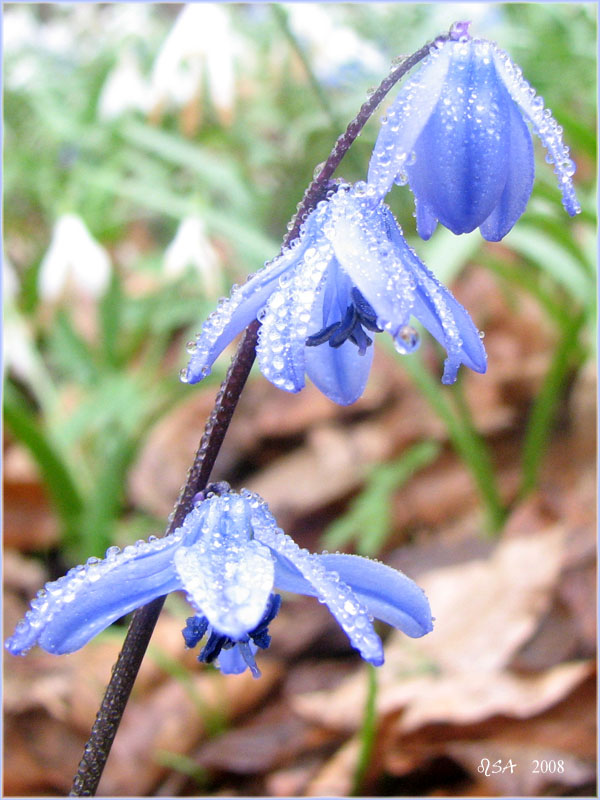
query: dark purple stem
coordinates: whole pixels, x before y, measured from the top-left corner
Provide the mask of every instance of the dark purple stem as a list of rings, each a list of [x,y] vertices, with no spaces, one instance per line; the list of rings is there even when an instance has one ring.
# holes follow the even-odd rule
[[[165,599],[158,598],[135,612],[98,713],[72,785],[70,796],[91,796],[95,794],[136,677]],[[179,527],[193,506],[193,497],[205,488],[254,360],[260,324],[255,320],[247,328],[216,399],[213,410],[207,422],[202,439],[166,531],[167,535]],[[450,35],[446,34],[427,44],[394,68],[362,106],[356,117],[338,139],[327,160],[305,193],[297,213],[283,242],[283,248],[297,237],[304,219],[326,195],[332,177],[344,156],[374,111],[389,91],[411,68],[428,55],[430,49],[435,43],[448,40]]]

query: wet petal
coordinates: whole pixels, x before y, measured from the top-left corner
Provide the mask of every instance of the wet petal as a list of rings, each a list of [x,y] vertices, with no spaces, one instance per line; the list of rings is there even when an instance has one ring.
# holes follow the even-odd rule
[[[337,554],[322,554],[320,559],[327,569],[337,572],[343,582],[351,586],[354,593],[370,614],[412,637],[420,637],[430,632],[433,627],[430,606],[423,590],[413,581],[401,572],[379,562],[355,555]]]
[[[415,207],[417,230],[420,237],[424,240],[428,240],[432,235],[434,233],[438,223],[438,219],[432,212],[423,200],[415,197]]]
[[[375,188],[380,198],[386,195],[397,177],[403,173],[407,162],[410,158],[416,142],[438,101],[449,65],[449,52],[443,48],[433,52],[424,62],[417,74],[404,85],[382,120],[382,124],[369,165],[368,176],[368,183]]]
[[[364,391],[372,363],[374,350],[373,346],[368,347],[362,356],[357,346],[348,339],[340,346],[335,348],[326,343],[313,347],[305,346],[305,365],[307,374],[314,384],[331,400],[341,405],[348,405],[356,401]],[[310,333],[339,321],[351,300],[351,284],[344,274],[332,265],[317,295],[308,329]]]
[[[217,632],[233,638],[242,638],[260,622],[273,587],[274,571],[273,559],[268,549],[252,538],[252,530],[246,501],[235,495],[214,496],[204,502],[208,509],[197,541],[189,547],[181,547],[174,555],[175,566],[181,584],[187,593],[189,602],[205,617]]]
[[[84,565],[74,568],[57,581],[48,583],[32,602],[32,607],[5,645],[12,654],[23,654],[35,644],[54,654],[69,653],[79,649],[110,624],[136,608],[182,587],[173,565],[173,556],[183,542],[192,540],[194,533],[187,525],[170,536],[126,546],[122,552],[110,547],[104,560],[92,558]]]
[[[391,240],[397,248],[405,268],[411,270],[416,286],[415,298],[412,313],[446,349],[448,354],[442,382],[447,384],[455,382],[459,366],[463,363],[475,371],[481,373],[485,372],[487,367],[487,356],[477,328],[472,321],[467,311],[435,277],[420,260],[404,239],[389,209],[385,209],[388,224],[387,227]]]
[[[305,249],[301,261],[294,271],[280,280],[280,286],[270,297],[261,320],[257,350],[257,358],[262,374],[276,386],[291,392],[299,392],[305,386],[305,341],[310,332],[309,325],[319,289],[332,258],[332,249],[329,243],[317,237],[312,245]]]
[[[532,190],[534,178],[534,162],[533,145],[531,135],[520,113],[512,102],[509,107],[509,120],[510,142],[509,147],[510,157],[507,161],[506,166],[507,175],[505,187],[499,201],[489,216],[480,226],[480,232],[487,241],[500,241],[513,227],[525,210]]]
[[[352,646],[356,648],[364,659],[376,665],[383,663],[383,651],[381,641],[375,632],[367,611],[360,603],[350,587],[340,580],[336,573],[328,572],[317,556],[301,548],[278,528],[265,503],[257,496],[246,493],[252,509],[252,523],[257,539],[271,549],[277,561],[276,568],[277,588],[288,589],[279,582],[280,577],[285,585],[286,574],[295,570],[312,588],[311,593],[327,606],[349,638]]]
[[[298,263],[310,242],[310,232],[294,246],[287,249],[278,257],[252,276],[242,286],[234,286],[229,297],[221,300],[216,310],[208,317],[196,339],[195,348],[188,363],[186,375],[187,382],[192,383],[198,382],[208,375],[212,364],[228,344],[248,325],[254,320],[265,305],[275,289],[279,278]]]
[[[334,198],[335,204],[328,236],[334,247],[336,257],[341,267],[375,311],[380,326],[394,336],[408,320],[414,299],[414,284],[410,272],[404,269],[397,252],[390,244],[387,236],[382,205],[370,206],[368,200],[363,201],[353,193]]]
[[[238,644],[228,649],[222,649],[218,657],[218,667],[223,674],[240,674],[250,667],[253,673],[254,677],[259,677],[260,673],[254,660],[254,656],[259,648],[252,642],[248,642],[244,645],[248,648],[252,661],[250,664],[248,659],[248,652],[245,658]]]
[[[562,195],[563,206],[570,216],[580,213],[581,209],[575,193],[572,176],[577,169],[570,157],[569,149],[563,142],[562,129],[553,117],[549,109],[545,109],[543,98],[536,96],[535,90],[523,79],[521,70],[513,63],[508,54],[496,47],[491,45],[491,53],[500,79],[526,119],[530,122],[535,132],[548,152],[547,160],[554,165],[554,169]]]
[[[415,195],[441,223],[457,234],[472,231],[487,218],[500,199],[506,180],[506,163],[509,152],[509,131],[508,124],[510,99],[498,77],[487,42],[448,42],[445,46],[450,56],[450,64],[439,99],[414,147],[415,159],[406,169],[411,189]]]

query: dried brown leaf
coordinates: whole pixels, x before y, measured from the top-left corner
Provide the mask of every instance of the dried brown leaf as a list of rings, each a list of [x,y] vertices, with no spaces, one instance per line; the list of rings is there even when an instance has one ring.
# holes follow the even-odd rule
[[[207,732],[215,720],[231,720],[257,706],[271,690],[280,675],[281,668],[276,662],[264,659],[261,663],[262,676],[260,680],[254,680],[248,671],[242,675],[225,676],[215,671],[204,670],[184,681],[170,680],[148,694],[130,702],[111,752],[111,756],[100,785],[100,792],[110,795],[148,795],[167,770],[160,762],[161,751],[185,755]]]
[[[565,536],[562,528],[554,527],[540,534],[501,541],[489,557],[441,568],[422,575],[419,580],[428,595],[436,620],[433,634],[412,642],[398,633],[392,633],[386,644],[386,662],[379,672],[378,710],[385,715],[404,709],[403,720],[415,726],[429,719],[480,718],[492,713],[502,713],[503,703],[510,714],[525,696],[535,705],[535,693],[540,690],[547,704],[558,701],[562,685],[557,678],[539,678],[540,683],[532,686],[530,677],[523,678],[503,672],[513,655],[532,635],[549,606],[552,593],[562,562]],[[344,683],[338,691],[326,697],[319,693],[297,698],[295,708],[326,725],[354,730],[359,726],[364,702],[364,679],[360,676]],[[587,666],[575,664],[555,674],[563,677],[565,691]]]

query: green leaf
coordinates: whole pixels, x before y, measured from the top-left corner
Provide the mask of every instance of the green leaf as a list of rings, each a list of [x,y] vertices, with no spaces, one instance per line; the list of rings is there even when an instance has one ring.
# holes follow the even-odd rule
[[[60,310],[56,316],[54,325],[51,330],[48,345],[50,359],[56,368],[62,372],[63,376],[83,385],[90,386],[98,380],[99,372],[96,362],[95,354],[88,343],[76,331],[66,310]]]
[[[499,530],[506,516],[506,510],[500,496],[490,454],[485,442],[475,429],[464,407],[459,415],[454,413],[446,399],[457,387],[445,389],[440,385],[439,380],[430,374],[423,363],[420,351],[407,356],[402,357],[402,365],[433,410],[437,414],[444,424],[449,438],[472,478],[479,492],[486,514],[488,532],[495,533]],[[393,350],[393,343],[386,337],[384,341],[389,350]]]
[[[505,244],[535,264],[565,288],[580,302],[586,305],[595,294],[595,285],[580,263],[557,239],[551,240],[546,233],[541,231],[537,227],[527,224],[524,220],[505,237]]]
[[[5,387],[4,408],[4,419],[14,436],[29,450],[37,465],[52,502],[62,522],[66,541],[74,541],[78,534],[78,526],[83,508],[83,501],[77,483],[66,462],[54,446],[35,417],[25,406],[8,382]]]
[[[120,133],[128,143],[148,150],[172,164],[194,171],[212,190],[216,191],[236,207],[249,208],[251,204],[251,197],[234,164],[211,150],[203,150],[201,145],[190,142],[169,132],[130,119],[121,126]]]
[[[122,502],[127,482],[126,478],[129,467],[137,451],[137,440],[124,437],[119,439],[114,432],[107,442],[101,469],[97,471],[93,489],[86,499],[86,504],[81,519],[80,534],[76,542],[70,544],[70,553],[74,560],[79,561],[85,560],[91,554],[102,555],[113,542],[116,523],[122,509]]]
[[[569,325],[563,332],[540,390],[534,401],[527,423],[527,427],[523,443],[521,459],[522,465],[522,477],[520,491],[521,496],[526,495],[536,486],[541,463],[549,442],[551,428],[555,421],[558,405],[568,385],[568,375],[585,359],[578,340],[584,319],[581,313],[573,316]]]
[[[359,733],[360,749],[354,775],[351,796],[362,796],[364,789],[364,783],[367,776],[376,742],[377,724],[377,712],[376,703],[378,686],[377,681],[377,669],[372,665],[367,663],[367,688],[366,699],[361,729]]]
[[[99,318],[101,327],[101,345],[105,364],[111,368],[116,368],[122,365],[118,347],[121,331],[121,312],[124,299],[120,280],[117,274],[113,271],[110,284],[107,291],[102,298],[98,307]]]

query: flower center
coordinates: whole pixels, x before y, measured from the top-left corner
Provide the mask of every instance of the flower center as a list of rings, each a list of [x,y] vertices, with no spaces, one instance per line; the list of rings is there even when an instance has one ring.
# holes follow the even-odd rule
[[[365,354],[367,347],[371,345],[373,341],[365,332],[363,328],[373,332],[381,332],[382,328],[378,326],[375,311],[355,286],[351,291],[352,301],[348,306],[343,319],[325,327],[305,340],[306,346],[317,346],[328,342],[330,347],[339,348],[347,339],[357,346],[361,355]]]
[[[268,632],[268,626],[277,615],[281,606],[281,596],[277,594],[271,594],[261,621],[255,628],[248,632],[246,636],[238,640],[233,639],[212,628],[208,638],[198,657],[198,661],[211,664],[219,655],[221,651],[237,647],[247,665],[255,677],[259,677],[260,673],[254,659],[249,643],[253,642],[258,648],[265,649],[269,647],[271,638]],[[207,618],[200,615],[186,619],[186,627],[181,631],[187,648],[194,648],[208,631],[210,626]]]

